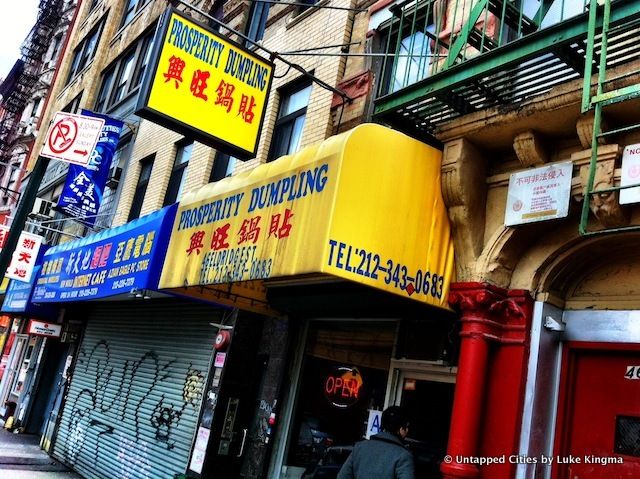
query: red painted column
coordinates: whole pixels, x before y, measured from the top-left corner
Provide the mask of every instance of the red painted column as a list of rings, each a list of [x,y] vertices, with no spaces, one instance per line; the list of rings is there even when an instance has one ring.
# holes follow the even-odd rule
[[[445,460],[441,465],[441,471],[444,479],[470,479],[479,477],[480,472],[476,464],[463,463],[458,459],[478,456],[478,443],[485,388],[490,345],[489,339],[497,334],[490,318],[492,306],[506,297],[505,291],[487,284],[479,283],[456,283],[451,286],[450,303],[460,311],[462,325],[461,334],[461,345],[448,448],[449,463]]]

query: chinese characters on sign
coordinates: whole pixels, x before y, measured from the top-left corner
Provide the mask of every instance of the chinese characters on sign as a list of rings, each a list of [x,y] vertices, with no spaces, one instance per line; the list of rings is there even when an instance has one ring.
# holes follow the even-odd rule
[[[571,188],[571,182],[573,165],[571,161],[549,165],[539,168],[513,173],[510,177],[505,215],[505,225],[509,226],[566,217],[568,212]]]
[[[94,226],[102,200],[105,186],[109,175],[110,166],[117,147],[123,123],[108,117],[83,110],[83,115],[90,115],[97,116],[103,119],[104,123],[99,140],[91,153],[89,164],[85,166],[71,165],[68,171],[66,182],[55,208],[69,216],[77,219],[88,226]]]
[[[11,261],[7,269],[5,276],[18,281],[29,282],[32,276],[35,265],[43,240],[44,239],[40,236],[22,231],[12,257]],[[0,250],[5,247],[10,228],[6,226],[0,226]]]
[[[633,144],[625,147],[623,152],[621,174],[620,186],[627,186],[640,184],[640,144]],[[630,204],[640,202],[640,187],[620,189],[620,196],[619,200],[620,204]]]
[[[242,159],[247,159],[255,155],[272,78],[273,64],[170,8],[164,15],[155,40],[157,47],[144,81],[145,90],[140,96],[136,114],[169,128],[191,136],[208,145]]]
[[[299,172],[276,181],[272,181],[245,192],[234,193],[199,206],[180,207],[176,221],[177,231],[188,231],[183,252],[185,258],[199,263],[199,284],[214,284],[255,280],[271,277],[273,258],[272,252],[280,248],[279,243],[287,239],[295,230],[296,218],[295,207],[306,197],[323,193],[329,178],[329,164],[322,164]]]
[[[174,218],[176,207],[172,205],[125,225],[105,231],[87,239],[66,243],[52,248],[44,255],[42,267],[33,294],[33,302],[76,301],[110,296],[121,293],[129,293],[134,288],[155,290],[168,238],[168,233]]]
[[[222,285],[218,288],[199,288],[209,290],[229,290],[249,282],[260,284],[264,279],[315,274],[327,274],[375,287],[404,297],[446,308],[449,284],[453,269],[453,248],[439,182],[440,152],[403,135],[376,125],[365,125],[291,156],[254,169],[250,174],[236,179],[222,180],[211,196],[209,187],[185,196],[179,206],[159,287],[178,292],[196,285]],[[389,163],[385,147],[392,143],[402,159],[403,168]]]

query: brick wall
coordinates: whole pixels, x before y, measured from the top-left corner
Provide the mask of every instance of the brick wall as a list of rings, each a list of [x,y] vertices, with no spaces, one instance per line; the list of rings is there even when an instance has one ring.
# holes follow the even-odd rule
[[[125,2],[113,0],[102,0],[94,10],[88,13],[89,2],[82,5],[51,101],[44,115],[47,120],[56,111],[61,109],[82,91],[81,107],[92,108],[101,83],[101,73],[154,22],[166,7],[166,3],[154,0],[144,7],[128,25],[120,27]],[[299,15],[295,7],[287,5],[272,5],[263,43],[267,48],[282,53],[292,50],[351,42],[354,13],[341,10],[325,9],[309,9]],[[183,136],[142,119],[138,126],[127,170],[123,172],[122,189],[113,226],[126,222],[139,176],[141,160],[155,153],[154,165],[141,214],[149,213],[161,207],[175,158],[176,144]],[[274,78],[256,158],[246,162],[237,162],[234,174],[249,170],[266,161],[280,101],[278,89],[301,77],[300,73],[276,60],[275,75],[280,78]],[[302,137],[302,147],[321,141],[334,133],[334,117],[332,113],[332,92],[313,84]],[[104,15],[108,15],[96,55],[93,60],[75,80],[65,85],[74,49]],[[285,56],[331,85],[335,85],[345,76],[346,60],[338,56]],[[208,182],[216,151],[196,142],[187,170],[183,194],[201,187]],[[224,21],[236,28],[244,30],[249,10],[248,2],[233,0],[224,5]],[[334,6],[352,7],[356,2],[341,0],[330,3]],[[366,21],[355,30],[357,37],[367,32],[363,26]],[[203,9],[209,9],[212,1],[201,2]],[[359,115],[352,111],[347,118],[351,121]],[[333,48],[325,51],[338,53],[340,48]]]

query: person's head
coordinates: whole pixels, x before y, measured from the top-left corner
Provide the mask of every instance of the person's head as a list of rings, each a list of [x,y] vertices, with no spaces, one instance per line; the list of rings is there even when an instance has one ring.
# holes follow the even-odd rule
[[[384,431],[395,434],[404,439],[407,435],[409,426],[408,417],[404,409],[399,406],[391,406],[382,412],[381,425]]]

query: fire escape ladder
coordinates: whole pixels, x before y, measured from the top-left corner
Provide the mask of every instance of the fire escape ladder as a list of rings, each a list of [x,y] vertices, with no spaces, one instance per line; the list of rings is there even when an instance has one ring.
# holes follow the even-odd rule
[[[609,40],[617,34],[618,27],[612,27],[610,23],[611,15],[611,0],[590,0],[589,23],[586,51],[582,106],[582,113],[593,112],[594,116],[591,149],[591,155],[579,229],[580,235],[587,236],[625,231],[640,230],[640,224],[632,224],[624,226],[607,227],[595,229],[590,219],[592,217],[591,204],[595,197],[615,195],[617,201],[622,190],[639,187],[640,183],[602,188],[596,188],[596,176],[598,164],[598,150],[606,138],[640,129],[640,123],[637,116],[631,121],[625,120],[623,125],[617,124],[615,128],[604,131],[603,113],[606,107],[631,101],[640,98],[640,84],[637,79],[640,75],[640,70],[636,69],[617,76],[607,74]],[[629,84],[629,79],[635,77],[635,83],[616,88],[615,83],[624,80]],[[597,68],[597,78],[594,91],[592,83],[592,72]],[[636,112],[637,108],[627,104],[626,112]],[[599,19],[601,15],[602,21],[600,25]]]
[[[11,154],[11,149],[17,137],[18,126],[21,115],[30,100],[34,88],[38,81],[44,57],[49,47],[55,29],[61,17],[63,0],[41,0],[36,22],[26,39],[21,49],[21,60],[23,65],[16,78],[14,86],[2,101],[2,106],[6,112],[0,123],[0,163],[7,163]]]

